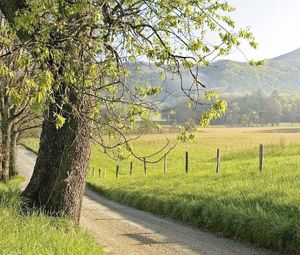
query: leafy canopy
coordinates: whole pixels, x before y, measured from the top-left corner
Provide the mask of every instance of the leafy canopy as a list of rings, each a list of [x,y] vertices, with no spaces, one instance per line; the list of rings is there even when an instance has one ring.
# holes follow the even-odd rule
[[[229,15],[234,9],[226,1],[204,0],[124,0],[120,1],[110,0],[26,0],[27,8],[18,13],[12,33],[14,38],[17,33],[28,34],[22,46],[26,50],[32,54],[23,62],[35,67],[25,84],[39,91],[34,97],[37,102],[46,104],[50,102],[57,105],[55,112],[57,128],[61,127],[67,120],[70,113],[64,110],[66,105],[73,107],[69,91],[75,92],[78,98],[84,102],[88,98],[92,106],[87,117],[93,121],[96,137],[102,137],[103,132],[108,132],[119,141],[115,144],[107,144],[104,138],[100,138],[99,144],[109,149],[121,144],[128,144],[127,132],[132,131],[137,120],[152,124],[151,117],[161,110],[164,88],[167,77],[164,73],[175,73],[180,75],[183,71],[189,72],[193,80],[188,89],[183,86],[185,81],[181,81],[183,93],[191,100],[199,105],[209,102],[209,108],[201,119],[201,125],[208,125],[211,120],[223,115],[227,104],[218,98],[214,92],[206,91],[198,75],[198,67],[205,65],[217,57],[228,54],[233,48],[239,46],[242,40],[248,41],[251,47],[258,47],[252,34],[248,29],[235,29],[235,23]],[[161,76],[162,82],[156,86],[149,87],[144,84],[131,84],[127,83],[130,73],[125,64],[141,60],[148,61],[163,69]],[[184,140],[190,135],[185,130],[180,137]],[[207,36],[215,38],[214,43],[207,43]],[[71,114],[84,115],[77,108]]]

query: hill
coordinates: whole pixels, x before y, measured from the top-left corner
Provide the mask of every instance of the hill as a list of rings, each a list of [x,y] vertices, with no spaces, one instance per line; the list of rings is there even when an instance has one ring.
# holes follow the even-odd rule
[[[300,47],[299,49],[266,61],[266,65],[262,67],[254,67],[244,62],[239,62],[227,60],[222,60],[214,62],[210,67],[200,67],[200,77],[203,83],[210,89],[216,90],[220,93],[228,93],[241,94],[250,93],[254,91],[260,90],[268,94],[277,89],[281,93],[300,93]],[[141,62],[134,64],[141,69],[141,73],[134,72],[133,63],[129,65],[132,70],[132,76],[129,82],[148,83],[154,86],[163,83],[159,78],[159,72],[162,72],[158,68],[151,64]],[[166,84],[166,90],[171,93],[182,94],[180,87],[180,81],[179,76],[173,75],[169,75]],[[183,73],[182,79],[184,87],[188,87],[192,84],[192,79],[187,73]]]
[[[300,48],[297,49],[293,51],[279,56],[272,59],[274,61],[300,61]]]

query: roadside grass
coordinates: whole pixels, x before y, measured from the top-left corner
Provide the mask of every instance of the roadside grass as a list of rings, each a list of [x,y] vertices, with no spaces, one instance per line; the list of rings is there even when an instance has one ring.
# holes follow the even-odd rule
[[[268,133],[260,132],[264,129],[220,129],[206,129],[198,137],[194,143],[179,144],[168,156],[168,168],[167,173],[163,175],[163,162],[147,165],[148,172],[146,177],[143,172],[143,163],[133,159],[134,169],[134,176],[129,176],[129,160],[118,162],[113,161],[100,151],[97,147],[93,146],[90,167],[96,169],[96,176],[89,175],[88,185],[95,190],[112,199],[133,207],[185,222],[194,226],[203,227],[221,235],[253,243],[259,246],[269,248],[290,254],[300,254],[300,166],[299,162],[300,148],[300,133],[280,133],[272,132]],[[133,144],[140,156],[151,154],[160,148],[165,141],[161,135],[148,135]],[[261,143],[265,145],[265,151],[264,168],[262,174],[258,170],[258,148]],[[215,174],[215,155],[217,147],[221,149],[221,169],[219,174]],[[187,177],[184,171],[184,157],[185,151],[189,151],[190,170]],[[36,140],[25,139],[24,143],[36,151],[37,145]],[[114,177],[116,164],[120,164],[120,174],[119,178]],[[175,143],[175,135],[171,134],[168,138]],[[102,176],[98,177],[98,168],[102,169]],[[106,168],[106,178],[103,177],[103,168]]]
[[[103,254],[97,243],[86,233],[78,227],[74,226],[68,219],[47,217],[37,212],[25,213],[21,211],[22,203],[20,196],[20,190],[18,186],[23,180],[23,178],[18,177],[13,179],[9,185],[7,186],[0,184],[0,255],[17,255],[21,254],[27,255],[31,254],[40,255],[51,255],[55,254],[60,255],[70,254],[71,255],[78,254],[87,255],[92,254],[96,255]]]

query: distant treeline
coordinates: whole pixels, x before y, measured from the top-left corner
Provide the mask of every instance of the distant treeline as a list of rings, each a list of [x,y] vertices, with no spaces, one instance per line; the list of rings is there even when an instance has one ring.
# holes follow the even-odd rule
[[[296,123],[300,122],[300,95],[293,95],[279,94],[278,91],[274,91],[269,95],[264,94],[262,91],[256,91],[251,94],[240,96],[228,96],[224,97],[228,105],[226,113],[223,117],[213,122],[212,124],[234,126],[262,126],[271,125],[273,126],[283,122],[288,123]],[[202,111],[200,106],[198,110],[188,109],[187,108],[185,103],[179,103],[175,108],[174,114],[164,114],[163,117],[172,123],[181,124],[188,122],[195,122],[195,125]]]

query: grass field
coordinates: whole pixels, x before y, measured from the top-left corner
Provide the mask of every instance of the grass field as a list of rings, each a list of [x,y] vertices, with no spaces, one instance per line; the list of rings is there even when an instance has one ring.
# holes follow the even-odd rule
[[[22,213],[21,210],[20,192],[17,185],[22,180],[19,178],[12,181],[12,183],[8,186],[0,185],[0,255],[17,255],[22,254],[27,255],[31,254],[40,255],[65,255],[67,254],[72,255],[77,254],[84,255],[88,255],[92,254],[96,255],[103,254],[97,243],[86,233],[77,227],[73,226],[70,222],[65,219],[59,218],[54,218],[43,216],[38,213]]]
[[[88,185],[108,197],[128,205],[182,221],[192,225],[202,227],[220,234],[291,254],[300,254],[300,134],[298,129],[273,129],[257,128],[253,129],[237,128],[214,128],[202,130],[194,143],[179,144],[168,156],[168,168],[167,173],[163,175],[163,162],[147,165],[148,172],[146,177],[143,172],[143,163],[133,159],[134,169],[134,175],[129,177],[129,161],[115,162],[109,158],[94,146],[92,151],[91,168],[107,169],[106,177],[99,177],[97,171],[95,176],[90,175],[88,179]],[[162,135],[149,135],[134,143],[134,147],[140,156],[152,154],[160,148],[165,142]],[[262,174],[258,170],[258,150],[259,144],[265,144],[265,151],[264,168]],[[221,167],[219,175],[215,173],[215,156],[217,147],[221,149]],[[190,163],[189,175],[187,177],[184,170],[185,163],[184,159],[185,151],[189,151]],[[27,139],[23,142],[32,149],[37,150],[37,140]],[[115,174],[116,163],[120,165],[120,176],[116,179]],[[170,133],[169,138],[175,144],[175,135]]]

